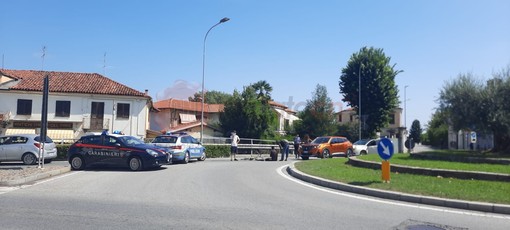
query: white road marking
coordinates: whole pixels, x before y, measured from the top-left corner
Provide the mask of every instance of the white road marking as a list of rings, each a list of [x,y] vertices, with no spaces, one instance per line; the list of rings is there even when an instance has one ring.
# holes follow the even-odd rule
[[[45,179],[43,179],[32,184],[24,185],[20,185],[9,187],[0,187],[0,195],[14,191],[21,189],[27,188],[33,186],[45,183],[56,180],[82,172],[83,171],[77,171],[75,172],[71,172],[56,176]]]
[[[337,190],[333,190],[305,182],[291,176],[283,172],[284,168],[288,167],[290,165],[285,165],[280,167],[276,170],[278,174],[285,178],[289,180],[308,187],[325,192],[346,197],[362,200],[381,203],[391,205],[422,209],[433,211],[452,213],[457,214],[483,217],[487,217],[510,220],[510,216],[505,215],[501,214],[483,213],[472,211],[462,211],[456,210],[437,207],[425,206],[425,205],[405,203],[401,201],[389,201],[382,199],[377,198],[373,198]]]

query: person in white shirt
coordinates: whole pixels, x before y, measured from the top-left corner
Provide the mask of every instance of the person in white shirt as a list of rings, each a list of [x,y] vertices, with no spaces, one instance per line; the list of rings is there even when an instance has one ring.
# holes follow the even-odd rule
[[[231,161],[233,160],[237,161],[236,156],[238,148],[237,146],[240,141],[240,139],[238,135],[237,136],[235,129],[231,134]]]

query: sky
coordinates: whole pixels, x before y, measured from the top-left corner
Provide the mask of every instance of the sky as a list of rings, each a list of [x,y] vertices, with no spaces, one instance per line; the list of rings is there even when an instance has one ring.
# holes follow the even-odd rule
[[[186,99],[194,93],[200,91],[203,77],[206,89],[230,93],[263,79],[273,87],[272,99],[300,112],[312,97],[318,84],[326,86],[337,112],[348,108],[339,91],[339,78],[350,57],[364,47],[381,48],[397,70],[402,70],[395,80],[399,90],[400,106],[404,111],[402,125],[409,127],[414,120],[418,120],[424,128],[438,106],[437,100],[442,87],[460,74],[470,73],[483,81],[510,65],[510,0],[415,0],[353,1],[331,0],[196,0],[136,1],[96,0],[78,1],[56,0],[0,0],[0,42],[1,68],[10,69],[98,73],[142,92],[147,89],[154,102],[171,98]],[[206,38],[205,66],[203,65],[204,39],[207,31],[224,17],[231,19],[213,28]]]

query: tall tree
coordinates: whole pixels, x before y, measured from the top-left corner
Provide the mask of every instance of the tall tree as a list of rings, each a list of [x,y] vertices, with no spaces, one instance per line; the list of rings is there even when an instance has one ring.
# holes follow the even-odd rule
[[[382,49],[362,47],[359,52],[353,54],[348,62],[346,67],[342,69],[339,84],[340,92],[344,97],[343,101],[353,108],[355,107],[362,123],[362,137],[366,138],[374,136],[376,132],[387,125],[390,120],[390,116],[398,104],[398,89],[395,83],[395,77],[402,71],[394,69],[395,65],[390,65],[390,57],[386,57]],[[361,102],[360,99],[360,90],[361,92]]]
[[[314,137],[326,135],[331,135],[335,133],[336,129],[334,121],[334,110],[332,100],[328,97],[327,88],[321,85],[317,85],[314,93],[311,100],[307,100],[306,106],[302,112],[297,115],[301,118],[301,121],[297,122],[295,126],[295,130],[301,135],[307,134],[311,137]]]
[[[252,88],[254,88],[258,95],[258,99],[266,102],[270,100],[271,100],[271,94],[272,90],[273,90],[271,85],[266,81],[265,80],[261,80],[251,85]]]
[[[258,98],[258,95],[253,87],[249,86],[244,88],[242,93],[235,91],[232,97],[225,104],[224,112],[220,114],[220,125],[227,136],[232,130],[236,130],[240,137],[249,138],[264,138],[273,136],[276,126],[276,120],[277,116],[275,112],[268,103],[263,101]]]
[[[213,90],[211,91],[206,91],[205,94],[205,101],[203,102],[210,104],[225,104],[226,102],[232,95],[222,92]],[[189,97],[188,100],[192,102],[201,102],[202,92],[198,92],[193,95],[193,97]]]
[[[421,143],[421,135],[423,130],[422,129],[419,120],[414,120],[411,126],[410,133],[410,138],[412,138],[413,142],[417,143]]]
[[[447,120],[448,120],[446,112],[438,110],[432,115],[432,119],[429,122],[427,126],[426,136],[427,136],[428,143],[424,143],[435,147],[442,148],[448,148],[448,124]]]

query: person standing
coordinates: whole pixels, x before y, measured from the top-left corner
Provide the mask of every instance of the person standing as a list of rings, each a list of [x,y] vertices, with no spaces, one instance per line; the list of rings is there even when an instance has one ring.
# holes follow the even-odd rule
[[[294,149],[295,158],[298,159],[300,154],[299,153],[299,149],[301,141],[299,134],[295,134],[297,135],[295,136],[293,141]]]
[[[240,142],[240,138],[239,137],[236,133],[236,130],[234,130],[231,134],[231,161],[233,160],[237,161],[236,155],[238,150],[238,143]]]
[[[285,157],[285,161],[287,161],[288,156],[289,152],[289,143],[286,139],[282,139],[280,142],[281,150],[282,148],[282,153],[280,161],[283,161]]]

